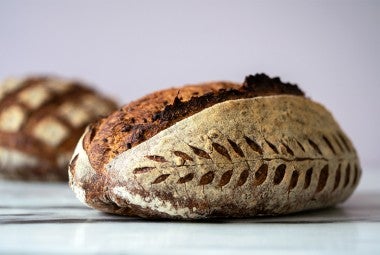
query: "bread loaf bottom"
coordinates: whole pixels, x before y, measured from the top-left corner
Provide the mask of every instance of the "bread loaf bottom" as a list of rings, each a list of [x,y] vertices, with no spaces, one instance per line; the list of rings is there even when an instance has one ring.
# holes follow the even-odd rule
[[[86,131],[77,145],[69,168],[70,184],[79,199],[89,206],[110,213],[148,218],[189,219],[201,219],[219,217],[249,217],[261,215],[278,215],[331,206],[343,201],[349,197],[359,182],[361,172],[358,158],[352,144],[328,111],[321,105],[301,96],[289,95],[274,95],[230,100],[215,104],[179,121],[143,142],[113,157],[101,168],[94,167],[91,163],[94,151],[87,151],[84,141],[91,131],[91,127]]]

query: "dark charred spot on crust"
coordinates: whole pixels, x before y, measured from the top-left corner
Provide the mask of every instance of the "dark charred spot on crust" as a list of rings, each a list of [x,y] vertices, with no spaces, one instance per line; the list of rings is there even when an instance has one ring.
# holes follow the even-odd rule
[[[258,74],[253,76],[251,75],[247,76],[243,85],[238,89],[221,89],[215,93],[210,92],[198,97],[193,97],[187,101],[182,101],[176,96],[172,104],[167,106],[156,116],[156,120],[167,121],[171,121],[174,119],[181,119],[188,116],[189,113],[194,114],[206,108],[225,101],[243,98],[253,98],[259,96],[287,94],[303,96],[304,94],[297,86],[289,83],[282,83],[278,77],[272,79],[264,74]]]
[[[160,112],[157,112],[153,114],[152,117],[152,121],[155,121],[159,119],[160,117]]]
[[[137,126],[137,128],[134,128],[132,134],[132,141],[135,140],[141,140],[144,136],[144,135],[146,128],[143,126]]]
[[[126,124],[126,126],[125,124],[121,130],[121,132],[129,132],[132,128],[132,126],[128,124]]]
[[[260,73],[262,74],[251,75],[247,76],[244,83],[243,88],[244,86],[247,90],[251,90],[260,93],[268,93],[268,91],[272,91],[276,94],[285,94],[304,95],[303,91],[300,90],[297,85],[288,83],[283,83],[280,79],[279,77],[271,78],[266,75],[267,74]]]

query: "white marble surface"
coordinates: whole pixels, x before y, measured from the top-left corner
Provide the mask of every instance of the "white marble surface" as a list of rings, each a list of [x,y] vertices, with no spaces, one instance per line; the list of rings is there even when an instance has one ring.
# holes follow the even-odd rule
[[[379,169],[371,169],[364,172],[359,188],[347,202],[334,208],[280,217],[269,217],[240,220],[221,220],[210,222],[180,222],[152,221],[107,215],[85,207],[76,198],[66,184],[0,182],[0,254],[198,254],[340,254],[380,254],[380,184],[380,173]]]

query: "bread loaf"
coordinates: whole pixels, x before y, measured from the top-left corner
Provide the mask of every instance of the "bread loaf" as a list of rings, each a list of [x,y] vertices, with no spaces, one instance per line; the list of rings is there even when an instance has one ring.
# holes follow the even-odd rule
[[[68,180],[67,166],[76,144],[88,123],[95,120],[101,115],[105,115],[116,109],[116,103],[98,94],[93,90],[78,82],[52,77],[30,77],[25,79],[8,79],[1,84],[0,91],[0,177],[9,179],[30,180]]]
[[[218,82],[159,91],[126,105],[119,110],[89,126],[80,140],[73,155],[69,169],[70,185],[80,200],[89,206],[108,213],[149,218],[186,219],[203,219],[219,217],[249,217],[261,215],[278,215],[331,206],[346,200],[358,184],[361,173],[358,157],[352,144],[331,115],[323,106],[305,97],[303,92],[295,85],[281,82],[279,78],[270,78],[262,73],[254,76],[248,76],[242,85],[232,83]]]

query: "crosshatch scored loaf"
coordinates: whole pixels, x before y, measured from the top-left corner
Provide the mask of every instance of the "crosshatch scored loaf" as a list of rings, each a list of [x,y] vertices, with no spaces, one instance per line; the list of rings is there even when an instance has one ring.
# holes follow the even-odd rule
[[[358,157],[352,144],[328,111],[321,105],[305,97],[303,92],[295,85],[281,82],[279,78],[270,78],[263,73],[248,77],[242,85],[228,82],[218,82],[187,86],[155,92],[124,106],[119,110],[89,126],[80,140],[73,155],[69,168],[70,185],[80,200],[89,206],[105,212],[130,216],[137,216],[148,218],[187,219],[203,219],[219,217],[249,217],[261,215],[276,215],[332,206],[347,199],[358,184],[361,174]]]
[[[86,126],[92,121],[96,120],[99,116],[108,114],[116,109],[116,103],[102,96],[79,82],[61,79],[57,77],[39,77],[30,77],[23,79],[7,79],[0,86],[0,178],[26,180],[53,180],[68,181],[67,167],[76,144]]]

